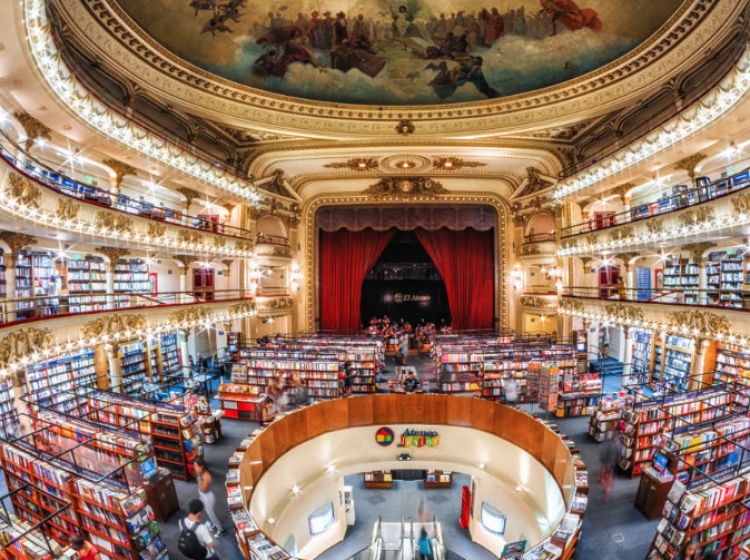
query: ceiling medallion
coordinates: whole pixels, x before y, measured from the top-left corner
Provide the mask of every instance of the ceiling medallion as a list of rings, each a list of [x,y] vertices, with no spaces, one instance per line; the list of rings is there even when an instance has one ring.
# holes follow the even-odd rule
[[[488,164],[481,162],[466,161],[457,157],[450,157],[446,158],[438,157],[434,157],[432,163],[433,167],[450,171],[463,168],[464,167],[478,167],[485,166]]]
[[[432,162],[426,157],[410,154],[402,154],[383,158],[380,162],[381,167],[387,170],[402,172],[413,172],[419,170],[426,170],[430,168]]]
[[[417,198],[434,198],[441,195],[450,193],[440,183],[424,177],[396,178],[384,178],[367,188],[363,193],[369,197],[375,199],[379,199],[394,198],[398,199]]]
[[[335,162],[323,165],[324,167],[337,169],[340,168],[346,168],[358,171],[366,171],[372,169],[377,169],[379,166],[379,160],[375,157],[369,157],[367,158],[354,158],[350,159],[345,162]]]
[[[411,120],[405,119],[401,119],[395,128],[398,134],[406,136],[415,132],[415,126]]]

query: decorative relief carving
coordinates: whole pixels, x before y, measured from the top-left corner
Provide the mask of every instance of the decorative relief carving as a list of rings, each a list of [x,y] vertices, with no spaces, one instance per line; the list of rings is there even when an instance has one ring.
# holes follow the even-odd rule
[[[32,147],[36,139],[51,140],[50,129],[38,120],[27,113],[16,111],[14,115],[24,129],[27,138],[24,142],[24,147],[28,152]]]
[[[185,187],[179,187],[174,190],[183,195],[186,199],[186,208],[189,208],[193,200],[198,198],[202,195],[198,191]]]
[[[440,183],[428,178],[420,177],[412,177],[408,178],[383,178],[377,183],[367,188],[362,194],[374,199],[381,199],[392,198],[396,199],[419,198],[434,198],[440,195],[449,194],[449,191],[443,187]]]
[[[26,207],[37,208],[41,207],[42,197],[41,190],[32,185],[29,180],[17,173],[11,172],[8,178],[8,185],[5,190],[5,194],[16,200]]]
[[[553,183],[541,177],[539,170],[532,166],[526,168],[527,176],[522,185],[521,191],[518,196],[526,196],[545,189],[553,185]]]
[[[158,223],[149,223],[147,232],[148,236],[157,238],[165,235],[167,228],[166,224]]]
[[[465,167],[480,167],[488,165],[482,162],[466,161],[461,158],[455,157],[434,157],[432,161],[432,165],[434,168],[448,170],[456,170]]]
[[[243,302],[236,304],[229,307],[229,315],[239,315],[251,313],[256,309],[255,303],[251,302]]]
[[[676,163],[674,168],[677,170],[683,170],[687,171],[689,177],[694,183],[696,172],[695,174],[695,169],[699,163],[708,157],[706,154],[699,152],[683,159],[677,162]]]
[[[605,313],[609,316],[610,320],[620,323],[630,323],[638,321],[644,321],[644,317],[642,309],[632,306],[618,303],[605,306],[604,309]]]
[[[261,305],[261,303],[256,304],[256,311],[259,313],[269,312],[281,309],[291,308],[293,304],[293,298],[286,296],[282,296],[280,297],[275,297],[268,301],[264,301]]]
[[[221,206],[227,210],[229,216],[231,216],[232,212],[237,205],[230,203],[225,203]]]
[[[216,248],[221,248],[226,246],[226,238],[219,236],[215,236],[213,239],[213,246]]]
[[[530,200],[524,207],[525,209],[532,208],[538,211],[540,210],[547,204],[552,200],[549,196],[544,195],[542,196],[537,196]]]
[[[517,214],[513,216],[513,222],[515,227],[523,227],[525,222],[525,216]]]
[[[147,321],[143,315],[124,314],[110,314],[89,322],[82,327],[80,333],[84,338],[97,338],[102,335],[124,335],[128,332],[132,333],[143,330],[147,325]]]
[[[610,240],[614,243],[630,239],[634,237],[634,230],[633,226],[624,226],[614,230],[610,232]]]
[[[569,298],[561,298],[559,305],[559,309],[564,312],[570,314],[582,314],[585,309],[583,303],[575,299]]]
[[[629,182],[618,186],[613,189],[612,188],[612,192],[618,195],[623,203],[625,203],[627,197],[628,199],[627,193],[637,186],[633,183]]]
[[[286,258],[290,258],[292,256],[290,247],[274,247],[272,254],[272,256],[282,257]]]
[[[667,314],[667,319],[669,326],[676,331],[688,332],[699,337],[715,337],[720,334],[729,334],[731,327],[730,322],[725,318],[709,312],[693,311],[684,311]]]
[[[29,354],[49,349],[52,345],[54,338],[52,331],[48,328],[29,328],[15,331],[7,335],[0,340],[0,365],[6,366],[10,363],[19,359]]]
[[[272,173],[272,180],[259,185],[260,188],[271,193],[283,196],[287,196],[288,194],[285,182],[286,182],[284,169],[274,169]],[[272,203],[276,201],[273,199]]]
[[[598,244],[600,239],[599,234],[594,233],[586,235],[586,242],[589,246],[593,246]]]
[[[741,193],[734,197],[731,202],[733,213],[740,214],[745,214],[750,213],[750,194]]]
[[[97,229],[114,230],[112,231],[124,232],[126,231],[132,233],[133,229],[133,221],[131,218],[121,214],[112,212],[101,211],[97,213],[96,220],[96,225]]]
[[[253,245],[251,242],[247,241],[243,241],[241,242],[237,242],[235,246],[238,252],[248,253],[253,250]]]
[[[531,307],[556,307],[557,303],[555,296],[551,296],[547,297],[534,295],[522,295],[520,299],[521,305]]]
[[[130,255],[130,251],[128,249],[115,247],[95,247],[95,252],[99,253],[107,257],[109,261],[109,265],[110,271],[112,271],[118,260],[128,255]]]
[[[664,218],[654,218],[646,222],[646,229],[650,235],[661,235],[664,231]]]
[[[614,256],[621,259],[626,266],[631,266],[631,261],[636,258],[640,256],[639,253],[635,253],[632,252],[628,253],[620,253]]]
[[[186,274],[190,266],[194,263],[198,261],[197,257],[190,255],[174,255],[175,260],[176,260],[182,264],[184,268],[181,274]]]
[[[537,255],[541,254],[541,250],[539,244],[526,244],[522,246],[521,256],[526,256]]]
[[[356,171],[367,171],[373,169],[377,169],[379,166],[379,159],[376,157],[368,157],[366,158],[354,158],[350,159],[345,162],[335,162],[323,165],[324,167],[337,169],[342,168],[347,168]]]
[[[707,250],[716,246],[714,243],[708,242],[700,242],[702,243],[689,244],[682,247],[682,250],[688,252],[694,262],[700,263],[704,258],[704,254]]]
[[[58,199],[55,215],[60,219],[67,220],[75,220],[78,216],[80,209],[80,205],[76,204],[71,200],[67,199]]]
[[[227,274],[228,276],[231,272],[231,267],[234,261],[233,259],[224,259],[220,261],[227,269]]]
[[[14,232],[0,230],[0,241],[4,242],[10,248],[10,258],[6,260],[6,266],[15,267],[17,259],[18,253],[21,249],[37,244],[37,239],[31,236]]]
[[[123,162],[112,158],[102,160],[103,164],[111,168],[115,173],[115,185],[118,190],[125,176],[137,176],[137,170],[133,167]]]
[[[182,243],[191,244],[197,244],[199,245],[204,243],[204,238],[202,234],[198,232],[185,229],[180,229],[178,233],[177,238],[178,242]]]
[[[401,119],[395,127],[396,132],[401,135],[406,136],[414,133],[416,128],[412,121],[408,119]]]
[[[181,309],[169,315],[169,322],[174,324],[199,322],[208,318],[212,315],[211,310],[205,307],[197,307],[193,306],[186,309]]]

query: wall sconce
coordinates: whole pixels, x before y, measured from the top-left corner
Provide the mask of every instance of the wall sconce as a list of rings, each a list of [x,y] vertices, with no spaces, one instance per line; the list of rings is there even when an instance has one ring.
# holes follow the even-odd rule
[[[516,290],[521,289],[522,285],[523,274],[518,264],[516,264],[510,274],[513,286]]]

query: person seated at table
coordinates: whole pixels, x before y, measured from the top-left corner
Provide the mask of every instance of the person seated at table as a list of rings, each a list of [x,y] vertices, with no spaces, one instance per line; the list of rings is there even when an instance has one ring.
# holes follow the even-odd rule
[[[276,415],[276,409],[274,400],[269,396],[267,396],[264,402],[261,410],[261,414],[260,425],[262,426],[267,423],[272,422]]]
[[[406,376],[402,382],[402,387],[405,392],[409,393],[418,392],[420,389],[420,385],[419,381],[415,376],[414,370],[409,370]]]

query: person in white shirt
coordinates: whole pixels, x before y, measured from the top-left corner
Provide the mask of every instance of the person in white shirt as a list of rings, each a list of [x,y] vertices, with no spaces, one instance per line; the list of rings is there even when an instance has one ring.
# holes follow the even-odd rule
[[[218,560],[219,558],[214,547],[214,539],[206,525],[200,522],[200,518],[204,508],[204,503],[197,499],[192,499],[188,505],[188,515],[183,522],[186,528],[193,531],[197,537],[199,541],[208,551],[207,560]]]
[[[508,376],[503,378],[502,382],[502,386],[505,394],[505,400],[506,404],[510,406],[514,406],[518,398],[519,389],[517,380],[512,376]]]

